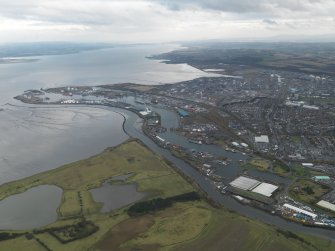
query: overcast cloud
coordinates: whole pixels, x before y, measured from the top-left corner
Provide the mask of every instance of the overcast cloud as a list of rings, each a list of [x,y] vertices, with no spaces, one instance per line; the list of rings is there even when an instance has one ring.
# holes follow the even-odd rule
[[[124,0],[120,1],[112,0],[19,0],[0,0],[0,42],[21,41],[92,41],[115,42],[159,42],[183,40],[208,39],[227,39],[231,40],[263,38],[284,35],[311,35],[334,34],[335,28],[335,0],[202,0]]]

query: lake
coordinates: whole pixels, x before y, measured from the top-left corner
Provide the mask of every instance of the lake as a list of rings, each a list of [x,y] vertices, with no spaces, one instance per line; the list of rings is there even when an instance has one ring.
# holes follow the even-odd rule
[[[56,186],[46,185],[42,185],[30,189],[22,193],[13,195],[4,199],[5,200],[0,201],[0,229],[21,230],[31,229],[47,225],[57,220],[57,209],[60,204],[62,196],[62,189]]]

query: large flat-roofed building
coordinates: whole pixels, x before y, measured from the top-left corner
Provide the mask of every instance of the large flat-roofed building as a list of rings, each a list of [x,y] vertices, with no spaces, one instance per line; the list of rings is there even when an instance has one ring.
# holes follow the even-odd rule
[[[260,184],[261,182],[257,180],[250,178],[242,176],[238,177],[238,178],[231,182],[230,183],[231,186],[244,190],[251,190]]]
[[[320,201],[316,204],[322,207],[330,210],[335,212],[335,204],[322,200]]]
[[[332,179],[328,176],[314,176],[313,179],[317,181],[328,181]]]
[[[301,213],[310,217],[314,219],[317,217],[317,214],[315,214],[311,212],[305,210],[294,206],[289,204],[285,203],[283,206],[288,209],[297,213]]]
[[[186,111],[182,109],[178,108],[177,109],[178,114],[182,117],[188,117],[189,115],[190,114]]]
[[[252,192],[258,193],[267,197],[271,197],[274,191],[275,192],[278,188],[278,186],[272,185],[273,184],[263,182],[253,189]]]
[[[146,107],[144,111],[140,111],[139,113],[143,116],[144,116],[144,117],[149,115],[153,113],[152,112],[150,108]]]
[[[269,143],[269,139],[267,135],[263,135],[259,136],[256,136],[255,138],[255,142],[258,143]]]

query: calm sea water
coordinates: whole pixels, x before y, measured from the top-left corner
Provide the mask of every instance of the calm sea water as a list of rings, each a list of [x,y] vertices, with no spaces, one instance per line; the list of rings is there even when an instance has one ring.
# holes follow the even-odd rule
[[[157,60],[151,60],[146,58],[147,56],[170,51],[179,46],[175,45],[142,45],[140,46],[114,47],[116,48],[89,51],[75,54],[51,56],[32,57],[40,60],[36,62],[12,64],[0,64],[0,103],[11,102],[11,98],[27,89],[51,87],[69,85],[89,85],[108,84],[128,82],[147,84],[172,83],[204,76],[216,75],[212,73],[206,73],[185,64],[172,65],[161,63]]]
[[[77,107],[31,107],[13,99],[17,95],[28,89],[35,89],[68,85],[93,85],[129,82],[148,84],[171,83],[211,75],[186,65],[169,65],[145,58],[154,54],[166,52],[176,48],[176,45],[146,45],[144,46],[132,46],[84,52],[76,54],[34,57],[40,60],[30,63],[0,64],[0,184],[54,168],[67,163],[91,156],[100,152],[107,147],[118,145],[128,138],[122,130],[123,117],[113,112],[97,108]]]

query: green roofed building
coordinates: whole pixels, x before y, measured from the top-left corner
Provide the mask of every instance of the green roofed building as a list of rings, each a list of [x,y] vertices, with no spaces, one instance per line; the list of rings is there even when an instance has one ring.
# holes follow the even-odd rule
[[[330,177],[328,176],[314,176],[313,178],[316,180],[330,180]]]
[[[178,108],[177,109],[178,114],[182,117],[188,117],[189,115],[190,114],[186,111],[182,109]]]

